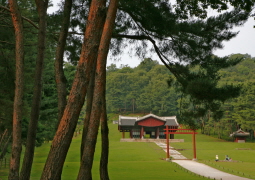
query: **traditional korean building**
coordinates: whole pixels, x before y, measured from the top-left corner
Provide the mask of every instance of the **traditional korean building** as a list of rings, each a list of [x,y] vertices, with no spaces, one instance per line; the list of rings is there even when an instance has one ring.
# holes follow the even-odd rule
[[[125,132],[129,132],[129,134],[130,138],[134,138],[141,139],[145,138],[145,137],[153,139],[166,139],[166,135],[164,134],[166,126],[170,126],[168,127],[172,129],[176,129],[180,126],[179,125],[177,121],[176,116],[160,117],[153,114],[149,114],[142,117],[137,117],[119,116],[118,127],[119,131],[122,132],[122,138],[125,138]],[[174,139],[174,134],[170,134],[170,139]]]
[[[245,142],[247,137],[251,136],[250,135],[250,133],[248,132],[244,132],[243,130],[239,129],[239,130],[234,132],[231,134],[229,135],[232,137],[234,137],[234,141],[237,142]]]

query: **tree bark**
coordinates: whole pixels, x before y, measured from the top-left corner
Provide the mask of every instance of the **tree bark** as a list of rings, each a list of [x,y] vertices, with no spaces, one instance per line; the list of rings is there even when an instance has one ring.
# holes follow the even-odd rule
[[[80,58],[75,76],[69,97],[62,117],[56,133],[52,142],[51,148],[47,159],[41,176],[41,180],[54,180],[58,175],[62,168],[75,130],[80,112],[84,102],[91,73],[91,68],[93,65],[93,63],[97,58],[98,49],[102,33],[103,25],[104,21],[105,7],[105,0],[92,0],[90,7],[89,15],[86,26],[85,35]]]
[[[110,42],[114,24],[117,10],[118,0],[111,0],[109,5],[106,19],[100,43],[97,61],[95,79],[95,86],[94,91],[92,109],[88,129],[86,139],[84,145],[84,149],[80,168],[77,180],[92,180],[92,175],[91,170],[92,168],[95,149],[100,121],[101,112],[105,98],[106,74],[106,65]]]
[[[3,145],[4,147],[5,140],[8,135],[8,129],[5,129],[5,130],[1,136],[0,137],[1,137],[0,142],[0,150],[1,152]]]
[[[12,136],[10,133],[10,136],[7,129],[6,129],[3,134],[1,138],[0,145],[0,161],[4,158],[7,152],[8,146],[10,142]]]
[[[107,119],[106,104],[105,93],[106,95],[106,86],[104,83],[103,92],[103,101],[101,117],[101,131],[102,147],[100,163],[100,179],[103,180],[109,180],[108,167],[109,147],[109,135],[108,137],[109,131]],[[107,51],[103,54],[107,54],[102,57],[102,58],[106,58],[105,59],[104,65],[106,66],[107,59],[107,55],[108,51],[111,37],[117,10],[118,2],[118,0],[111,0],[108,12],[104,29],[105,35],[103,32],[102,38],[105,37],[105,51]],[[103,81],[106,82],[106,68],[104,68],[103,79],[104,77]]]
[[[92,109],[93,95],[95,83],[95,72],[96,60],[95,63],[93,65],[93,72],[92,72],[89,84],[87,96],[86,103],[86,114],[84,119],[83,126],[82,138],[80,152],[81,160],[82,158],[83,152],[85,140],[87,135],[88,128],[91,112]]]
[[[63,115],[64,111],[67,101],[67,82],[66,78],[64,74],[63,64],[64,60],[64,52],[66,44],[66,40],[68,35],[68,31],[70,22],[70,17],[72,6],[72,4],[73,0],[65,0],[63,16],[63,20],[61,29],[56,50],[55,67],[55,78],[57,90],[58,100],[58,122],[56,128],[57,128]],[[62,169],[59,170],[61,171],[57,173],[58,178],[57,176],[54,180],[59,180],[61,179]]]
[[[28,126],[28,130],[26,143],[26,147],[23,162],[21,171],[20,176],[20,180],[28,180],[30,177],[32,166],[34,156],[34,152],[36,137],[36,132],[38,124],[40,108],[42,91],[42,78],[43,68],[45,53],[46,29],[46,20],[48,4],[48,0],[42,1],[38,0],[34,0],[36,1],[36,5],[39,17],[38,43],[38,52],[37,56],[35,73],[33,94],[31,111],[30,116],[30,121]]]
[[[108,137],[109,131],[107,119],[106,106],[106,101],[104,97],[103,102],[103,104],[101,116],[101,134],[102,148],[101,152],[100,167],[100,179],[103,180],[109,180],[108,167],[109,148],[109,135]],[[104,96],[105,98],[105,95]]]
[[[23,25],[20,11],[19,10],[18,5],[16,0],[9,0],[9,4],[12,18],[12,22],[14,27],[15,33],[15,39],[16,43],[15,48],[16,70],[15,89],[15,93],[13,111],[13,124],[12,149],[12,153],[10,161],[9,180],[19,180],[19,175],[20,159],[22,147],[21,138],[21,133],[22,129],[21,128],[23,99],[24,89],[24,44]]]
[[[68,36],[68,30],[70,22],[70,17],[72,5],[72,1],[74,0],[65,0],[64,8],[64,12],[63,21],[60,33],[56,50],[55,67],[55,79],[57,88],[58,100],[58,122],[57,127],[63,115],[64,110],[67,102],[66,98],[67,96],[67,84],[66,86],[67,81],[65,76],[64,73],[63,66],[64,52],[66,44],[67,34]]]

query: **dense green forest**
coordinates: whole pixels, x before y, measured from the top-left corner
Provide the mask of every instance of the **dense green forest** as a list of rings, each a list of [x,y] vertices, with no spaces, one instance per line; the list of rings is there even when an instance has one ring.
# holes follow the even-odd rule
[[[174,115],[178,116],[185,106],[181,105],[186,100],[181,100],[182,94],[175,86],[171,86],[168,82],[172,75],[165,66],[154,60],[146,58],[136,67],[132,68],[127,65],[124,65],[118,68],[114,63],[107,67],[107,87],[106,91],[107,109],[108,114],[142,114],[153,113],[160,116],[170,116]],[[229,134],[240,128],[251,132],[251,138],[254,139],[255,121],[255,103],[255,74],[253,70],[255,67],[255,59],[249,55],[231,55],[230,58],[243,57],[242,62],[232,67],[220,70],[219,73],[221,77],[220,84],[239,84],[243,86],[239,97],[226,101],[221,108],[224,113],[223,117],[217,121],[211,117],[209,111],[205,116],[197,120],[197,125],[201,128],[203,133],[230,140]],[[53,137],[57,122],[57,110],[56,89],[53,77],[53,72],[51,68],[52,64],[50,62],[46,64],[45,69],[42,104],[39,124],[38,129],[37,144],[38,146],[45,141],[50,141]],[[11,126],[11,119],[12,99],[14,87],[7,79],[13,77],[13,70],[8,69],[8,72],[2,70],[1,73],[11,73],[0,75],[1,81],[6,86],[1,86],[1,102],[0,106],[1,116],[1,132]],[[65,63],[65,72],[68,82],[69,89],[70,88],[75,70],[75,66],[69,63]],[[28,87],[32,86],[30,81],[31,75],[26,74],[27,80],[26,87],[26,113],[28,113],[31,99],[31,89]],[[23,126],[23,138],[26,138],[26,128],[28,120],[24,117]],[[84,117],[85,111],[83,109],[79,122],[81,123]],[[7,64],[1,64],[2,69],[6,68]],[[180,118],[180,123],[185,123]]]
[[[142,114],[153,113],[160,116],[170,116],[175,115],[179,116],[181,111],[180,107],[184,108],[186,106],[181,106],[181,101],[182,93],[174,86],[170,86],[168,82],[172,75],[165,66],[154,60],[146,58],[136,67],[132,68],[127,65],[118,68],[114,63],[107,67],[107,87],[106,91],[107,109],[107,113],[120,114],[129,114],[133,113]],[[225,69],[221,69],[219,72],[221,76],[220,84],[238,84],[242,85],[242,90],[240,96],[227,101],[223,104],[222,109],[225,115],[217,121],[210,117],[209,111],[205,117],[198,119],[197,123],[203,130],[203,132],[209,135],[215,135],[219,138],[229,139],[228,135],[239,128],[251,132],[252,136],[255,129],[255,106],[254,102],[255,98],[255,74],[253,70],[255,67],[255,59],[247,55],[231,55],[230,57],[234,58],[242,56],[244,60],[235,66]],[[51,140],[54,134],[56,128],[57,118],[57,110],[56,89],[50,62],[48,62],[45,69],[43,94],[41,112],[38,130],[37,146],[46,141]],[[1,95],[1,131],[4,132],[11,124],[10,118],[12,102],[11,98],[14,90],[9,80],[5,85],[0,87]],[[70,88],[75,70],[75,66],[69,63],[65,63],[65,72],[68,82]],[[27,88],[26,98],[27,114],[30,104],[31,90]],[[23,137],[26,138],[26,129],[27,119],[24,119]],[[0,78],[4,78],[2,82],[6,81],[6,77],[10,78],[14,75],[6,75],[2,74]],[[83,110],[80,119],[80,124],[84,117],[85,110]],[[26,84],[27,87],[32,86],[29,79]],[[31,78],[29,74],[26,74],[27,79]],[[8,84],[9,91],[6,90]],[[5,68],[2,64],[1,68]]]
[[[110,113],[152,113],[160,115],[175,115],[177,112],[177,100],[178,96],[174,91],[174,89],[169,87],[167,81],[169,79],[170,73],[164,65],[160,65],[157,61],[154,61],[148,58],[143,60],[137,67],[133,68],[126,66],[119,69],[113,64],[107,67],[107,89],[106,93],[107,105],[107,111]]]
[[[182,94],[175,85],[169,85],[168,81],[171,77],[171,73],[164,66],[153,60],[148,58],[143,60],[137,67],[133,68],[129,67],[128,65],[118,68],[113,64],[107,67],[107,91],[106,95],[107,101],[107,109],[108,113],[126,114],[135,113],[153,113],[162,116],[175,115],[179,117],[179,123],[185,123],[180,116],[182,111],[187,110],[191,111],[193,107],[190,104],[190,98],[182,98]],[[230,58],[242,58],[243,60],[235,66],[219,70],[219,74],[220,78],[219,82],[219,86],[227,84],[241,85],[241,92],[239,97],[228,100],[222,103],[220,111],[223,115],[219,118],[214,118],[212,114],[208,111],[205,116],[197,118],[196,122],[198,127],[201,128],[202,132],[209,135],[213,135],[219,138],[223,138],[228,140],[232,140],[229,135],[240,128],[251,133],[251,139],[254,139],[254,132],[255,124],[254,115],[255,81],[254,83],[255,75],[252,69],[255,68],[255,59],[248,55],[235,54],[237,55],[231,55]],[[188,106],[182,105],[184,104],[188,104]]]

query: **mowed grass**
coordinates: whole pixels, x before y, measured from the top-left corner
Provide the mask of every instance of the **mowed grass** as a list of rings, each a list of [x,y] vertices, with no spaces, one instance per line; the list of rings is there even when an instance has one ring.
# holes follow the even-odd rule
[[[127,180],[131,179],[140,180],[162,180],[166,179],[185,180],[194,180],[205,179],[184,170],[175,164],[162,160],[166,157],[166,153],[154,143],[124,142],[120,142],[121,134],[117,129],[117,125],[109,124],[110,132],[109,139],[110,137],[109,172],[110,180]],[[197,156],[198,161],[226,172],[250,178],[255,180],[255,143],[237,143],[220,140],[206,135],[196,134]],[[62,180],[69,180],[76,179],[79,168],[81,134],[76,137],[74,137],[64,165]],[[36,149],[31,178],[31,180],[39,180],[50,148],[50,143],[46,143]],[[170,143],[170,145],[180,150],[181,153],[188,158],[193,159],[192,140],[192,135],[175,135],[175,139],[184,139],[185,143]],[[99,180],[99,167],[101,143],[100,132],[99,135],[93,166],[93,180]],[[232,158],[233,162],[214,162],[216,153],[222,161],[226,155]],[[0,180],[7,180],[8,173],[8,169],[0,168]]]
[[[196,137],[197,157],[198,161],[204,163],[208,165],[229,173],[253,179],[255,179],[255,143],[242,143],[230,142],[222,140],[201,134],[197,134]],[[175,139],[185,139],[185,143],[171,143],[170,146],[172,146],[176,149],[180,149],[181,153],[188,158],[193,159],[192,139],[192,135],[175,135]],[[232,161],[226,162],[223,161],[215,163],[215,155],[219,155],[219,160],[224,160],[226,155],[232,158]]]
[[[175,164],[163,160],[166,156],[165,152],[159,147],[154,143],[144,143],[124,142],[120,142],[121,134],[117,129],[117,125],[109,124],[110,132],[110,145],[109,162],[108,166],[109,174],[111,180],[128,180],[132,179],[137,180],[167,180],[171,179],[180,180],[201,180],[207,178],[200,177],[191,173],[186,171]],[[74,137],[69,151],[64,165],[62,176],[62,180],[72,180],[76,179],[79,169],[80,147],[81,135],[76,136],[78,137]],[[50,147],[50,143],[45,143],[40,147],[36,148],[34,161],[31,176],[31,180],[39,180],[41,175],[42,170],[48,154]],[[99,173],[99,168],[101,145],[101,138],[99,137],[95,154],[93,166],[93,180],[100,180]],[[7,180],[7,169],[1,169],[0,180]]]

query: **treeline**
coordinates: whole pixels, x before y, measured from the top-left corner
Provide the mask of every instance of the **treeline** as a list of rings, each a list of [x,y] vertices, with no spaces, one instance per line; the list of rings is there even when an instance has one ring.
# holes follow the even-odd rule
[[[241,92],[239,97],[226,101],[222,106],[223,116],[219,121],[213,121],[213,119],[208,116],[209,118],[205,120],[203,126],[204,133],[209,135],[213,135],[216,137],[228,140],[232,140],[232,137],[229,136],[232,132],[237,130],[241,128],[241,129],[245,131],[250,132],[250,139],[254,141],[255,133],[255,73],[253,70],[255,67],[255,58],[250,56],[251,55],[232,55],[232,57],[238,57],[243,56],[244,60],[235,66],[225,69],[220,70],[221,78],[220,84],[224,84],[229,83],[238,84],[242,86]],[[210,114],[210,112],[207,113]]]
[[[171,74],[166,67],[151,59],[147,58],[142,61],[137,67],[132,68],[127,65],[118,68],[114,63],[107,67],[107,87],[106,91],[107,111],[109,113],[121,114],[138,113],[146,114],[151,113],[161,116],[170,116],[174,115],[179,116],[185,106],[181,105],[185,102],[182,95],[175,86],[168,84]],[[209,112],[204,117],[197,119],[197,123],[200,127],[203,133],[230,140],[229,134],[240,128],[251,133],[251,138],[254,138],[255,122],[255,74],[253,70],[255,67],[254,59],[248,55],[231,55],[232,58],[243,56],[244,60],[235,66],[225,69],[220,70],[221,79],[219,84],[238,84],[242,85],[242,90],[239,97],[229,100],[223,104],[222,109],[224,116],[216,122]],[[57,119],[57,96],[56,87],[54,79],[54,72],[52,68],[53,64],[50,60],[54,54],[49,52],[46,59],[45,68],[43,79],[44,83],[42,97],[42,103],[36,145],[40,146],[44,141],[48,141],[52,139],[56,129]],[[8,133],[4,131],[11,128],[11,121],[14,89],[13,80],[14,79],[13,58],[6,59],[6,55],[2,57],[1,69],[2,69],[0,78],[3,85],[0,88],[0,94],[1,98],[0,109],[1,116],[0,127],[1,134],[5,133],[6,139]],[[22,136],[25,140],[27,129],[27,125],[29,117],[29,110],[31,106],[32,87],[33,81],[31,81],[34,71],[27,71],[26,76],[26,88],[24,102],[25,109],[23,123]],[[76,68],[69,63],[66,63],[64,68],[69,88],[70,89]],[[83,109],[79,122],[81,123],[84,117],[85,111]],[[26,68],[29,69],[35,65],[31,61]]]
[[[172,76],[170,72],[164,66],[153,60],[148,58],[141,62],[137,67],[133,68],[129,67],[128,65],[117,68],[114,63],[107,67],[107,90],[106,94],[107,104],[107,109],[108,113],[117,113],[121,114],[138,113],[153,113],[160,116],[177,115],[179,118],[180,123],[185,123],[180,116],[182,111],[191,111],[195,108],[190,105],[190,100],[188,97],[184,97],[177,87],[168,83]],[[241,128],[251,134],[250,138],[254,140],[255,120],[255,74],[253,70],[255,67],[255,58],[253,58],[249,55],[233,54],[228,58],[233,59],[238,58],[243,60],[237,65],[224,69],[219,70],[219,77],[220,75],[219,85],[231,84],[241,86],[241,92],[239,97],[228,100],[222,103],[220,110],[221,117],[217,118],[209,111],[202,117],[196,118],[196,123],[199,128],[201,128],[201,132],[221,139],[232,140],[229,136],[231,133]]]
[[[107,67],[107,87],[106,91],[107,109],[108,113],[153,113],[161,116],[168,115],[176,115],[178,110],[177,101],[178,97],[176,93],[173,88],[169,87],[167,82],[169,78],[170,74],[169,70],[163,65],[160,65],[158,62],[148,58],[143,60],[137,67],[133,68],[126,66],[118,68],[113,64]]]

